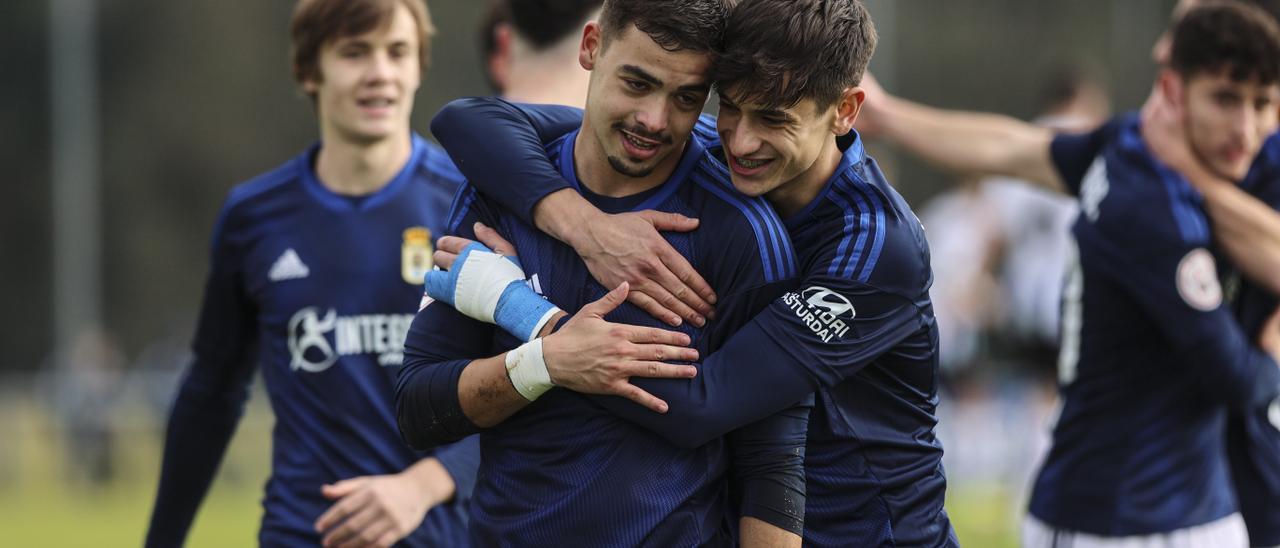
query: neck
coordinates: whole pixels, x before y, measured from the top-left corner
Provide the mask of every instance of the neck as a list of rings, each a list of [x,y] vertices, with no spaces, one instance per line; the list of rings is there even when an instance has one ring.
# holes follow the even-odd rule
[[[580,183],[596,194],[609,197],[624,197],[640,193],[663,184],[675,170],[683,154],[680,150],[674,151],[648,175],[641,177],[632,177],[619,172],[610,165],[608,158],[591,128],[586,115],[584,115],[583,125],[575,139],[574,150],[574,165]]]
[[[819,156],[812,166],[793,179],[768,192],[766,196],[781,218],[787,219],[797,213],[816,199],[828,181],[836,172],[841,162],[843,154],[839,149],[834,138],[828,140]]]
[[[327,131],[322,135],[322,144],[317,156],[315,169],[317,177],[323,186],[336,194],[356,196],[371,194],[385,186],[404,166],[412,152],[411,138],[407,130],[400,137],[390,138],[368,143],[355,143],[338,138]]]
[[[544,51],[534,52],[526,45],[517,45],[512,55],[504,97],[514,102],[544,104],[559,104],[581,108],[585,106],[590,73],[577,64],[577,40],[568,40]]]

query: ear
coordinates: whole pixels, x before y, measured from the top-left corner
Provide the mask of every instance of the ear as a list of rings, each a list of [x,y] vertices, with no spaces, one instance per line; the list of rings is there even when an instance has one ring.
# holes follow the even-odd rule
[[[589,21],[583,29],[583,34],[580,46],[579,57],[580,65],[586,70],[591,71],[596,63],[603,47],[601,29],[599,23],[595,21]]]
[[[1184,82],[1182,75],[1168,68],[1160,69],[1159,78],[1159,89],[1170,105],[1176,109],[1181,110],[1183,106],[1184,94]]]
[[[512,42],[512,30],[509,23],[500,23],[493,28],[494,49],[487,62],[490,79],[495,87],[501,92],[507,88],[508,75],[510,70]]]
[[[1183,115],[1185,108],[1185,99],[1187,99],[1187,83],[1181,74],[1175,72],[1171,68],[1160,69],[1160,93],[1165,96],[1165,103],[1177,114],[1180,120]]]
[[[317,75],[310,76],[301,81],[301,86],[303,91],[308,95],[314,96],[318,93],[318,89],[320,84],[318,73]]]
[[[861,87],[857,86],[844,89],[836,103],[835,115],[831,129],[836,136],[843,136],[850,132],[854,126],[857,116],[866,97],[866,93]]]

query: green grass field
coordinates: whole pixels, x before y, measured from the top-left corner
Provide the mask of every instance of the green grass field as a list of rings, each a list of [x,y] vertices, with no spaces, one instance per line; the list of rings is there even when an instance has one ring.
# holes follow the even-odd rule
[[[46,412],[28,402],[10,402],[0,407],[7,424],[0,433],[5,445],[0,448],[0,531],[4,531],[3,545],[27,547],[140,547],[153,503],[161,448],[156,418],[136,416],[125,422],[133,426],[121,429],[118,443],[116,480],[98,489],[71,481],[63,445]],[[255,398],[225,458],[223,466],[195,521],[187,546],[217,548],[254,545],[260,514],[261,487],[267,475],[271,418],[260,395]],[[1000,548],[1016,546],[1016,513],[1011,507],[1014,495],[998,487],[957,484],[953,479],[947,506],[963,546]]]

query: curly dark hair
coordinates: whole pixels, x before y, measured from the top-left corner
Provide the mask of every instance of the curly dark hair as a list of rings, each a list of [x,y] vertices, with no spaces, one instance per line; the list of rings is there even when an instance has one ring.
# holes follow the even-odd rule
[[[1266,85],[1280,81],[1280,25],[1264,10],[1252,4],[1232,1],[1212,1],[1191,9],[1173,26],[1170,67],[1185,76],[1226,71],[1233,81],[1255,79]]]

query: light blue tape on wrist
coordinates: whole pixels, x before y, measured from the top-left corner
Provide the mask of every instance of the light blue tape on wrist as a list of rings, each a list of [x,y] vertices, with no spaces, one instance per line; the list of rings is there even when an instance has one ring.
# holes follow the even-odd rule
[[[480,243],[472,243],[462,249],[450,270],[431,270],[426,275],[425,281],[427,294],[432,298],[452,305],[456,304],[456,288],[459,274],[470,255],[472,251],[492,251]]]
[[[514,281],[509,284],[500,297],[494,315],[495,322],[506,331],[524,341],[529,341],[537,335],[533,332],[540,322],[555,306],[526,285],[523,281]]]

